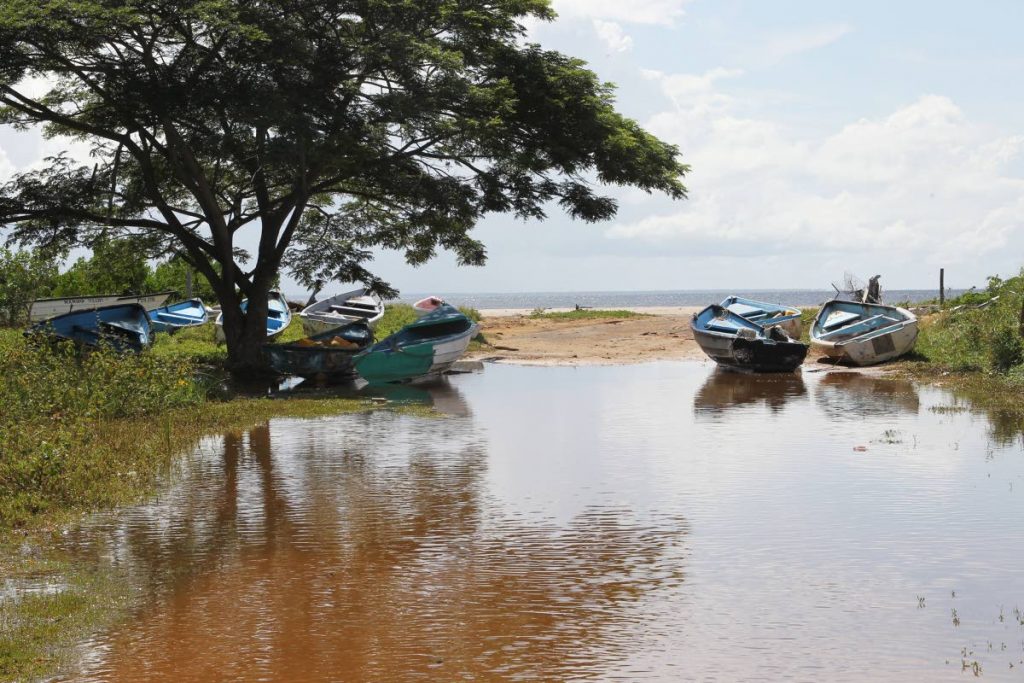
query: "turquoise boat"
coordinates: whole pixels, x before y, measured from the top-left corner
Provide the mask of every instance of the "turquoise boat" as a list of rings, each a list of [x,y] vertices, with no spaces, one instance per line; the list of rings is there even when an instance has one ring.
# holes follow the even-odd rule
[[[166,305],[149,311],[148,313],[154,332],[163,332],[172,333],[187,327],[200,326],[208,322],[208,315],[206,307],[201,299],[197,298]]]
[[[67,340],[84,347],[108,347],[120,352],[139,352],[152,344],[153,334],[150,320],[144,307],[136,303],[131,303],[70,312],[35,324],[25,331],[26,336],[41,336],[56,340]]]
[[[464,354],[471,340],[477,334],[478,326],[456,308],[448,304],[444,304],[358,355],[354,360],[355,367],[359,375],[371,384],[422,381],[439,377]]]
[[[323,383],[334,383],[354,378],[356,374],[353,362],[357,354],[367,348],[373,342],[373,333],[366,321],[358,321],[290,344],[266,344],[263,348],[268,365],[278,374],[297,376]]]

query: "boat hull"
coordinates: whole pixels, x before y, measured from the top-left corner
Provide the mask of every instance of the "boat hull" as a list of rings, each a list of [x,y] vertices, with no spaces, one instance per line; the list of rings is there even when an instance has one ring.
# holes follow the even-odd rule
[[[285,298],[278,292],[270,292],[268,304],[267,333],[266,338],[271,339],[282,333],[290,324],[292,317],[291,311]],[[223,328],[223,312],[217,316],[215,323],[215,338],[218,343],[224,343],[226,338]],[[248,300],[242,302],[244,312]]]
[[[140,352],[152,343],[153,331],[146,311],[140,304],[130,303],[85,310],[73,311],[35,324],[25,331],[26,336],[42,336],[55,341],[70,341],[82,347],[96,348],[107,347],[119,352]]]
[[[361,321],[293,344],[268,344],[263,347],[268,365],[276,372],[283,375],[294,375],[324,383],[335,383],[353,379],[356,375],[354,360],[357,355],[372,343],[373,335],[368,325]],[[338,336],[349,342],[356,344],[356,348],[337,348],[329,345],[330,340]],[[307,342],[318,342],[326,345],[312,345]]]
[[[882,363],[904,355],[913,349],[918,333],[917,320],[907,321],[892,331],[865,339],[855,339],[838,342],[815,340],[811,342],[813,350],[839,362],[860,366],[867,366]]]
[[[77,311],[90,310],[124,304],[139,304],[147,311],[161,306],[174,293],[169,291],[149,295],[72,297],[40,299],[33,302],[30,309],[29,317],[31,322],[38,322]]]
[[[201,299],[193,299],[168,305],[148,311],[148,315],[154,332],[161,332],[172,333],[183,328],[203,325],[209,320],[205,305]]]
[[[706,354],[719,365],[729,369],[759,373],[792,372],[801,366],[805,359],[808,351],[807,345],[798,342],[767,339],[748,339],[694,329],[694,339]]]

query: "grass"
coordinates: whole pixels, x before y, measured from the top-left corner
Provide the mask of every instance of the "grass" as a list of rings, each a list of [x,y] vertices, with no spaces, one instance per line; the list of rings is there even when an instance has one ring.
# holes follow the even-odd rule
[[[649,317],[649,314],[645,314],[623,309],[612,310],[608,309],[584,309],[561,312],[548,312],[543,309],[534,309],[529,317],[535,319],[558,320],[579,320],[602,319],[622,319],[642,317]]]

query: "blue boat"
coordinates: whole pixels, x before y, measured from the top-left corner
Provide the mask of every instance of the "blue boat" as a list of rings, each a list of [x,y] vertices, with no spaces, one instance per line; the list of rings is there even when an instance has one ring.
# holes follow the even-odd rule
[[[267,331],[266,338],[272,338],[283,332],[290,325],[292,314],[288,304],[283,295],[275,291],[271,291],[268,295]],[[216,329],[216,340],[223,343],[226,339],[223,329],[223,313],[220,313],[215,321]],[[241,306],[243,312],[247,310],[248,299],[242,301]]]
[[[57,340],[68,340],[85,347],[96,347],[107,346],[119,352],[139,352],[151,344],[153,336],[150,320],[145,309],[137,303],[130,303],[70,312],[35,324],[24,333],[28,336],[40,335]]]
[[[835,361],[862,366],[877,364],[900,356],[912,350],[918,334],[918,322],[916,316],[907,309],[882,304],[855,302],[836,299],[825,303],[819,311],[811,328],[810,336],[813,347]]]
[[[780,326],[791,339],[799,339],[802,331],[801,311],[796,307],[776,304],[748,299],[736,296],[729,296],[719,305],[765,328]]]
[[[791,339],[778,327],[765,328],[730,310],[718,305],[711,305],[694,315],[691,324],[694,338],[706,354],[717,363],[727,368],[757,372],[792,372],[802,364],[808,351],[807,345]]]
[[[187,327],[199,326],[208,322],[208,314],[202,299],[196,298],[166,305],[149,311],[148,313],[154,332],[164,332],[171,333]]]
[[[373,333],[366,321],[357,321],[341,327],[288,344],[266,344],[263,348],[268,364],[279,374],[292,375],[315,380],[319,383],[332,383],[352,379],[356,374],[353,363],[355,356],[373,343]]]

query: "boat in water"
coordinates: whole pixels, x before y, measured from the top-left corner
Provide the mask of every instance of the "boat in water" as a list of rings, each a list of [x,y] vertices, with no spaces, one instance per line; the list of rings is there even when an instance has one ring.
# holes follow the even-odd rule
[[[196,298],[170,304],[148,311],[149,316],[154,332],[163,332],[172,333],[184,328],[203,325],[209,321],[209,315],[206,307],[202,299]]]
[[[78,310],[38,322],[25,331],[26,336],[42,336],[55,340],[67,340],[84,347],[96,348],[105,346],[120,352],[140,352],[152,343],[153,333],[148,313],[139,303],[128,303],[83,310]]]
[[[379,297],[369,293],[363,287],[318,301],[303,309],[299,314],[305,334],[313,336],[358,321],[363,321],[373,330],[384,315],[384,305]]]
[[[30,322],[37,322],[76,311],[89,310],[124,304],[139,304],[146,310],[154,309],[164,304],[174,292],[169,291],[144,295],[128,295],[90,296],[36,299],[31,305],[29,313]]]
[[[694,338],[706,354],[719,365],[732,369],[756,372],[792,372],[802,365],[808,350],[807,345],[789,338],[780,327],[765,328],[719,305],[712,305],[693,315],[691,326]]]
[[[477,334],[478,328],[475,323],[450,304],[444,303],[394,334],[372,346],[356,357],[354,363],[359,375],[372,384],[381,383],[396,383],[428,380],[438,377],[451,367],[465,352],[470,342]]]
[[[353,362],[356,355],[371,345],[373,341],[373,332],[365,321],[360,320],[329,331],[288,344],[266,344],[263,348],[267,362],[274,371],[282,375],[292,375],[314,380],[318,383],[334,383],[354,378],[356,374]]]
[[[267,338],[272,338],[283,332],[291,322],[292,316],[290,307],[282,294],[272,290],[268,295],[267,332]],[[223,343],[226,339],[223,329],[223,312],[217,316],[215,323],[216,327],[216,340]],[[247,310],[248,299],[242,301],[241,306],[243,313]]]
[[[814,349],[837,361],[859,366],[872,365],[896,358],[912,350],[918,334],[918,321],[914,314],[903,308],[875,303],[867,303],[837,299],[825,303],[817,314],[810,332],[811,344]]]
[[[801,311],[795,306],[786,306],[748,299],[736,296],[731,296],[720,302],[721,306],[755,323],[764,328],[775,327],[781,327],[791,339],[798,340],[802,332]]]

